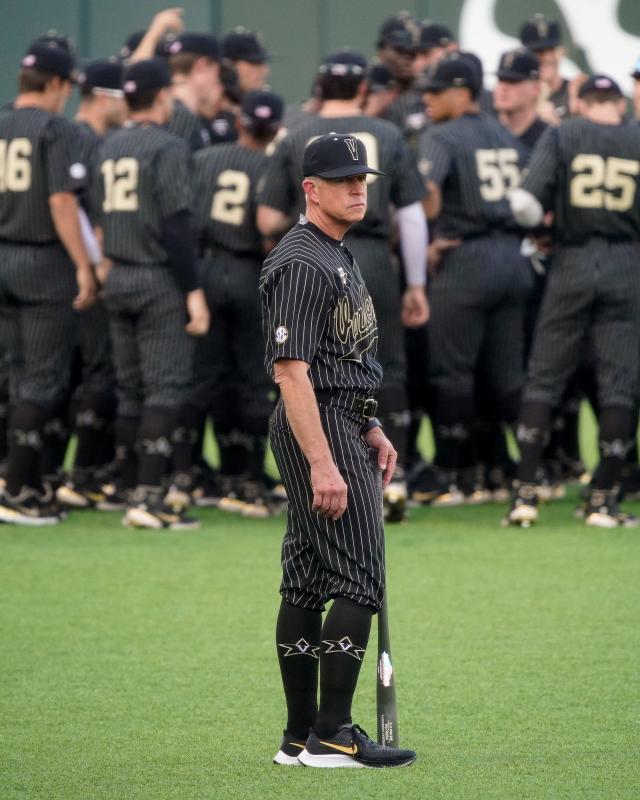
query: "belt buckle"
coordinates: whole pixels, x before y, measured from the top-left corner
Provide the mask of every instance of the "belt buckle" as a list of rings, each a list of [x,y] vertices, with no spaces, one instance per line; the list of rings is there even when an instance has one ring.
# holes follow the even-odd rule
[[[367,398],[364,402],[362,410],[362,416],[366,419],[372,419],[376,415],[378,406],[378,402],[373,398]]]

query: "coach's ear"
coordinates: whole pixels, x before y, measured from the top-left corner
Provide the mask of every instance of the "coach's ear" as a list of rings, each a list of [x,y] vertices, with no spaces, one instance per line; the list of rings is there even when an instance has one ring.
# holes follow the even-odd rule
[[[310,177],[303,180],[302,187],[308,202],[318,206],[319,203],[317,179]]]

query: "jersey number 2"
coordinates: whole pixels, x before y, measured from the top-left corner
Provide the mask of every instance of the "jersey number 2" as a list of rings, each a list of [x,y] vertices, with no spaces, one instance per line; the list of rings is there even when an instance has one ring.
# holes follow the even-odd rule
[[[138,211],[138,182],[139,164],[136,158],[124,157],[119,159],[109,159],[102,163],[101,170],[104,180],[104,190],[103,211],[107,213],[118,211]]]
[[[604,208],[610,211],[627,212],[634,204],[636,193],[636,177],[640,172],[640,161],[613,157],[605,158],[596,154],[579,154],[572,160],[571,168],[575,175],[571,178],[570,191],[571,204],[575,207],[596,209]]]
[[[235,170],[229,169],[223,171],[218,178],[218,188],[213,197],[210,215],[213,220],[237,226],[242,224],[245,214],[245,205],[249,197],[250,179],[245,173]]]
[[[9,141],[0,139],[0,192],[20,192],[28,190],[31,185],[31,167],[30,158],[32,151],[31,142],[25,138],[17,138]]]

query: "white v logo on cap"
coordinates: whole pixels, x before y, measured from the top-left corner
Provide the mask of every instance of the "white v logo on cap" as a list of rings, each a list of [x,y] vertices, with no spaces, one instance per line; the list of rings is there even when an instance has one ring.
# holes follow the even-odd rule
[[[345,138],[344,141],[347,146],[352,157],[354,161],[358,160],[358,138]]]

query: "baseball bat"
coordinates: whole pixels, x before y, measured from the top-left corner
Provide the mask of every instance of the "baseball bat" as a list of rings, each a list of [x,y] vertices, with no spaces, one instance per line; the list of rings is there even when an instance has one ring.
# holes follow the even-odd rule
[[[398,722],[395,681],[395,674],[392,663],[388,616],[386,593],[378,615],[378,650],[376,696],[377,718],[377,740],[379,744],[394,747],[399,747]]]

